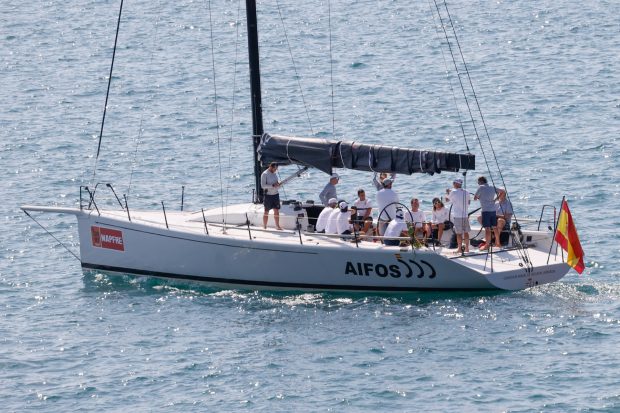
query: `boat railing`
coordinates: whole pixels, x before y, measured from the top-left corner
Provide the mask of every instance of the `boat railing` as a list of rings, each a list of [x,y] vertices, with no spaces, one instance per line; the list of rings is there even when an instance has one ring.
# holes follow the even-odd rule
[[[269,228],[265,229],[252,226],[248,219],[244,223],[233,226],[229,224],[219,222],[207,221],[204,215],[204,210],[200,210],[203,215],[202,223],[204,227],[205,235],[212,235],[208,228],[221,228],[222,230],[231,229],[235,227],[239,229],[246,227],[250,241],[255,239],[252,233],[286,234],[298,236],[300,245],[304,245],[304,236],[306,239],[310,237],[340,240],[346,242],[354,242],[359,249],[360,242],[366,239],[379,241],[383,243],[386,240],[395,240],[408,242],[411,244],[411,237],[395,237],[372,235],[363,235],[358,232],[350,234],[331,234],[302,231],[302,224],[296,225],[295,229],[283,231]],[[168,222],[165,206],[162,201],[162,209],[164,216],[164,224],[168,230],[172,227]],[[185,226],[176,224],[175,223],[174,228],[182,228]],[[407,245],[408,247],[413,245]]]
[[[109,188],[122,210],[127,210],[127,201],[124,206],[114,189],[111,183],[106,183],[98,182],[92,191],[88,186],[80,186],[80,209],[86,209],[90,210],[94,206],[99,214],[99,210],[95,200],[96,195],[98,189],[100,185],[105,185],[106,188]],[[85,207],[84,192],[88,195],[88,203]]]
[[[548,205],[546,204],[542,206],[541,211],[540,217],[538,221],[538,225],[537,230],[540,230],[541,222],[543,221],[543,217],[546,208],[548,209],[552,209],[553,213],[553,226],[548,226],[548,229],[553,231],[556,227],[557,211],[556,207],[553,205]],[[548,219],[546,222],[550,222]]]
[[[100,216],[100,212],[94,198],[94,191],[91,192],[90,188],[87,186],[82,186],[81,184],[80,189],[80,200],[79,202],[80,210],[86,209],[90,210],[93,205],[97,211],[97,212]],[[86,208],[85,208],[83,199],[83,195],[84,191],[88,194],[89,203],[88,204]]]

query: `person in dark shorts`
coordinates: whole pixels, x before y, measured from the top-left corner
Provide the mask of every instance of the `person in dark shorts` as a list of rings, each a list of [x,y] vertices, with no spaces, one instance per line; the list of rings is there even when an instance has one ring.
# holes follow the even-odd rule
[[[484,176],[479,176],[478,181],[479,187],[474,196],[474,200],[479,200],[481,205],[481,222],[482,226],[485,230],[485,245],[480,248],[480,250],[488,249],[491,244],[491,233],[493,232],[495,236],[496,247],[501,247],[499,238],[500,230],[497,225],[497,220],[495,204],[495,199],[503,190],[494,186],[490,186]]]
[[[279,224],[279,213],[280,205],[279,190],[280,184],[276,172],[278,168],[278,163],[272,162],[266,170],[261,174],[261,187],[264,192],[264,203],[263,226],[266,230],[269,216],[269,211],[273,209],[274,211],[274,218],[276,229],[280,230],[282,229]]]

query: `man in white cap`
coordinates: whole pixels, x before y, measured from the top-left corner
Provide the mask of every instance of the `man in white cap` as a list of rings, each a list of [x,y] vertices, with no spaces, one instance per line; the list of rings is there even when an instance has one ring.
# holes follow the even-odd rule
[[[446,189],[446,201],[452,202],[451,219],[454,224],[454,229],[457,239],[457,252],[469,252],[469,231],[471,230],[468,217],[468,208],[470,201],[470,193],[462,189],[463,180],[458,178],[453,181],[454,190]],[[464,251],[462,248],[464,242]]]
[[[379,235],[382,235],[388,222],[394,219],[395,216],[397,203],[399,202],[399,198],[395,191],[392,188],[393,181],[390,177],[383,180],[383,188],[377,194],[377,206],[379,213],[377,224],[377,228],[379,232]]]
[[[328,205],[323,209],[317,219],[315,228],[316,232],[322,233],[326,233],[326,227],[330,216],[333,212],[337,204],[337,198],[332,198],[328,200]]]
[[[329,183],[325,186],[323,190],[319,195],[319,197],[323,205],[327,205],[330,198],[337,198],[336,186],[339,182],[339,176],[337,173],[333,173],[330,178]]]
[[[338,218],[340,214],[341,211],[339,207],[338,202],[332,210],[331,214],[327,217],[327,221],[325,229],[325,233],[328,234],[338,234],[337,230],[338,230],[337,226]]]
[[[407,224],[404,219],[404,212],[400,208],[395,211],[394,219],[388,224],[384,234],[385,237],[399,237],[408,236],[408,229]],[[390,246],[396,246],[400,245],[400,240],[394,239],[385,239],[384,241],[385,245]]]
[[[348,204],[346,201],[342,201],[338,204],[339,206],[339,211],[340,211],[336,217],[336,233],[342,235],[351,234],[351,229],[352,227],[350,221],[351,214],[348,208]]]

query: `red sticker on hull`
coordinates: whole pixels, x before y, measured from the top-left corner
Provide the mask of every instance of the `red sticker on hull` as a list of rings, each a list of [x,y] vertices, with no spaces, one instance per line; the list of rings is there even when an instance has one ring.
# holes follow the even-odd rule
[[[116,250],[119,251],[124,251],[124,247],[123,236],[122,231],[99,227],[91,226],[91,231],[92,245],[96,247]]]

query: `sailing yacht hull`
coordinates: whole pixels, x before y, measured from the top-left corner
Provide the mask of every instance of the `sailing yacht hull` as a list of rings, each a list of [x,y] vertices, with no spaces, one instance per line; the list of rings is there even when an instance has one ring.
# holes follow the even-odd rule
[[[211,226],[209,234],[199,225],[179,225],[180,222],[190,223],[190,214],[171,214],[167,219],[176,225],[167,228],[165,224],[148,218],[129,220],[121,214],[110,214],[76,210],[55,211],[75,214],[78,220],[82,268],[110,272],[152,276],[169,279],[197,281],[218,287],[262,289],[399,292],[421,290],[485,290],[494,289],[517,290],[556,281],[566,274],[569,267],[561,261],[530,270],[519,265],[519,255],[514,251],[504,251],[496,254],[489,260],[488,254],[474,254],[464,257],[441,254],[430,249],[414,250],[410,248],[389,247],[370,242],[355,243],[342,241],[338,238],[322,239],[289,231],[261,231],[257,228],[243,227],[230,228],[223,232]]]

